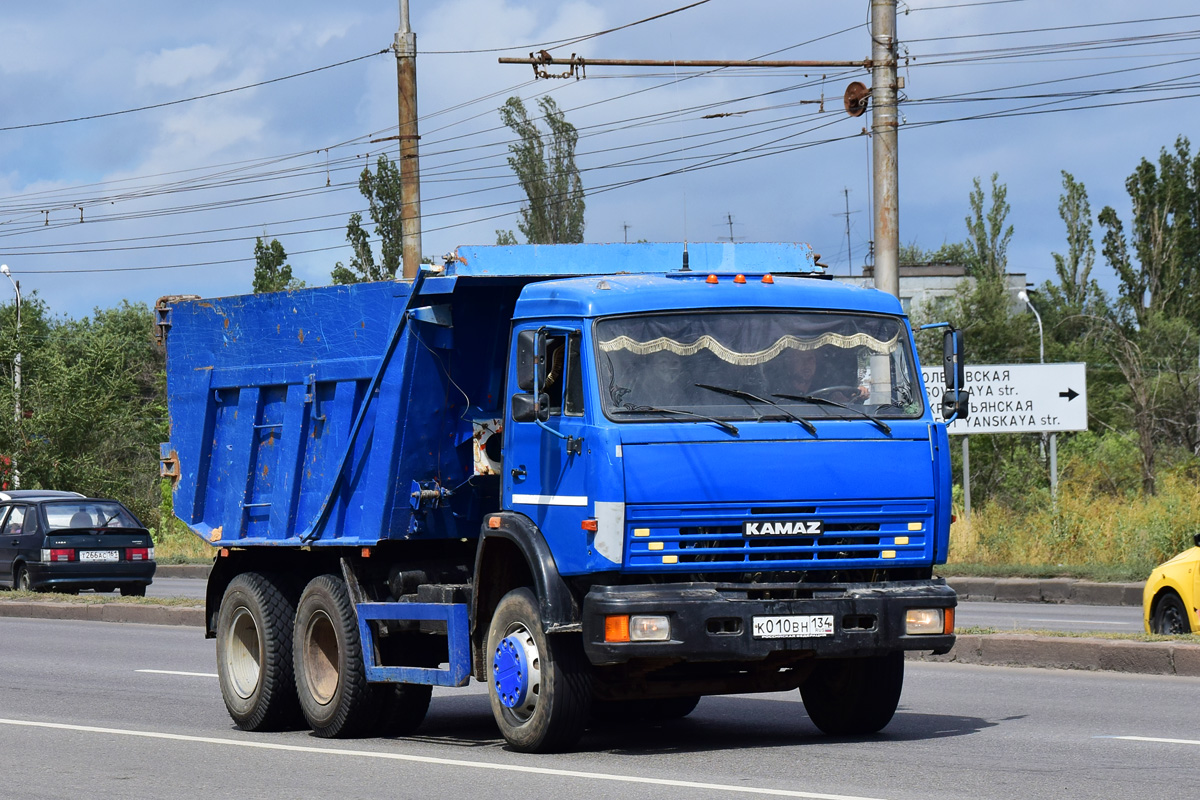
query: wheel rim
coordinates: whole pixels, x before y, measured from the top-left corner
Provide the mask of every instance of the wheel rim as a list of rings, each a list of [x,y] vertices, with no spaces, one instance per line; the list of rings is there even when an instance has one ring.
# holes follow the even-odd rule
[[[499,642],[493,655],[493,686],[498,698],[503,706],[520,721],[525,722],[535,713],[540,695],[541,682],[540,663],[540,654],[533,636],[525,626],[518,623],[510,627],[505,638]]]
[[[1166,605],[1163,610],[1162,619],[1162,632],[1169,634],[1177,634],[1182,633],[1186,630],[1180,609],[1175,604],[1171,603]]]
[[[331,702],[336,692],[339,680],[338,661],[339,648],[336,629],[331,619],[324,611],[319,610],[314,612],[307,622],[303,639],[303,660],[306,683],[310,694],[319,704],[325,705]]]
[[[230,627],[230,634],[225,643],[224,660],[232,687],[239,697],[246,699],[250,698],[258,688],[261,671],[261,635],[253,613],[247,608],[243,606],[235,610]]]
[[[19,573],[18,578],[18,589],[28,591],[30,588],[30,580],[28,571],[22,568]]]

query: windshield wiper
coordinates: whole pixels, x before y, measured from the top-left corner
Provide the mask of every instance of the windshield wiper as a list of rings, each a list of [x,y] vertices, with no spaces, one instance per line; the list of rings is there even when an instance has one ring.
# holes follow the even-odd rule
[[[885,422],[873,415],[847,404],[825,398],[807,395],[774,394],[773,397],[801,402],[833,406],[847,410],[872,422],[886,434],[891,436],[891,428]]]
[[[795,414],[774,401],[742,390],[715,386],[706,384],[696,383],[694,386],[741,399],[758,402],[778,408],[787,418],[800,424],[812,435],[817,436],[817,430],[811,422]]]
[[[700,419],[711,422],[726,430],[733,435],[738,435],[739,431],[737,427],[730,423],[720,419],[688,410],[641,405],[626,403],[622,409],[614,409],[614,413],[664,413],[682,415]]]

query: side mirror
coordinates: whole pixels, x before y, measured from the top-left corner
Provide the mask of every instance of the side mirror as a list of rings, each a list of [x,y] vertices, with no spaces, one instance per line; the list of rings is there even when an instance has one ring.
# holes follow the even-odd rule
[[[967,419],[969,415],[969,406],[970,392],[964,389],[956,392],[949,390],[943,394],[941,404],[942,415],[944,420],[961,419]]]
[[[531,422],[537,420],[545,423],[549,418],[550,402],[549,395],[542,393],[536,400],[534,394],[528,393],[518,393],[511,396],[512,420],[519,422]]]
[[[943,361],[945,384],[945,388],[950,391],[965,389],[966,384],[965,375],[964,342],[962,330],[949,329],[945,332],[943,340]]]
[[[524,392],[533,392],[540,393],[546,382],[546,360],[547,338],[544,330],[523,330],[517,336],[517,386]],[[535,387],[535,372],[539,386]],[[514,419],[516,407],[514,402]]]

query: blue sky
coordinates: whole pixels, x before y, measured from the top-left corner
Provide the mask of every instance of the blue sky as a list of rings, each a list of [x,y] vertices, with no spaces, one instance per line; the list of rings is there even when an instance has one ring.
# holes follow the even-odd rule
[[[399,20],[396,0],[335,4],[308,1],[243,3],[214,0],[205,3],[5,4],[0,13],[0,109],[0,196],[0,260],[56,313],[81,316],[126,299],[150,303],[163,294],[229,295],[250,291],[254,236],[280,239],[298,277],[311,284],[326,284],[335,261],[350,259],[343,230],[348,214],[365,206],[355,184],[364,163],[397,145],[368,141],[396,133],[395,59],[389,53],[255,88],[144,111],[60,124],[21,127],[159,104],[252,84],[378,53],[390,45]],[[439,256],[459,244],[494,243],[496,228],[514,228],[521,195],[505,162],[507,135],[496,112],[506,97],[551,94],[581,132],[577,158],[588,194],[586,241],[726,239],[748,240],[809,241],[839,273],[861,268],[870,236],[869,153],[864,123],[841,112],[841,95],[850,80],[870,81],[861,70],[737,70],[589,69],[585,80],[533,81],[529,67],[497,65],[499,55],[524,55],[546,43],[594,33],[685,5],[687,0],[528,2],[512,0],[410,0],[417,47],[425,253]],[[1138,163],[1196,128],[1200,9],[1184,0],[1139,4],[1074,0],[907,0],[899,17],[905,99],[900,137],[900,239],[927,247],[962,239],[972,178],[998,172],[1012,206],[1010,268],[1038,283],[1053,276],[1052,252],[1066,249],[1057,209],[1063,169],[1087,185],[1094,214],[1107,204],[1129,217],[1124,181]],[[599,58],[860,59],[870,56],[866,0],[712,0],[693,9],[551,51]],[[845,237],[845,189],[849,190],[852,265]],[[1111,290],[1116,280],[1098,255],[1097,276]]]

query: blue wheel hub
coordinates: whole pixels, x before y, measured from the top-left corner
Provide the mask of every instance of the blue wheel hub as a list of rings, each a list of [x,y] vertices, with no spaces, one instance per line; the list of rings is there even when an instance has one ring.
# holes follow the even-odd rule
[[[523,705],[529,692],[530,680],[530,666],[522,638],[515,634],[504,638],[496,648],[493,661],[493,672],[495,689],[502,704],[509,709]]]

